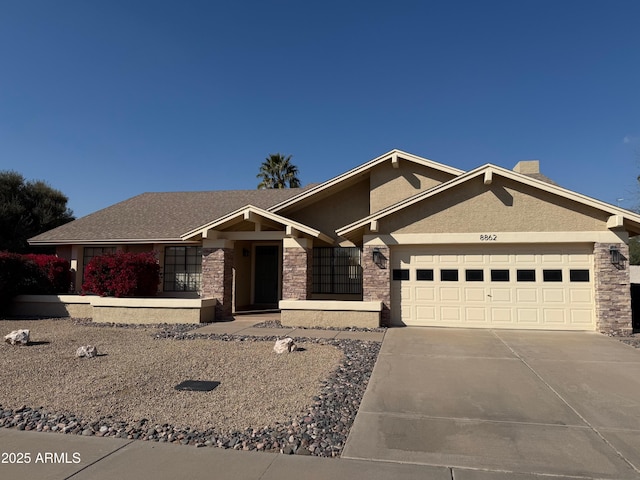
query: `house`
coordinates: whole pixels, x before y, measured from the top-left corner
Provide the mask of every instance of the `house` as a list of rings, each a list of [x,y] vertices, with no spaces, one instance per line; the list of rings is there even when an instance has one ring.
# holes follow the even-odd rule
[[[215,300],[216,319],[224,319],[246,309],[281,308],[283,323],[295,325],[393,325],[533,329],[585,330],[625,333],[631,330],[631,308],[627,245],[629,237],[640,234],[640,215],[563,188],[541,175],[538,161],[520,161],[512,171],[489,163],[467,172],[395,149],[323,183],[302,189],[198,192],[145,193],[32,238],[30,245],[56,246],[58,255],[69,259],[76,272],[75,286],[81,286],[83,267],[93,256],[115,251],[156,251],[163,271],[160,297],[198,297]]]

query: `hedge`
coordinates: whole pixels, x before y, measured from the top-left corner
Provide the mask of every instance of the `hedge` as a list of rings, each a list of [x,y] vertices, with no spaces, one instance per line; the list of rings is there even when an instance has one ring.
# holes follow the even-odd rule
[[[128,297],[135,296],[152,296],[156,294],[160,279],[160,268],[154,252],[134,253],[117,252],[112,254],[106,254],[92,258],[86,267],[84,274],[85,279],[82,288],[84,293],[91,293],[103,296]]]
[[[53,255],[23,255],[6,252],[0,252],[0,311],[6,310],[14,296],[21,294],[42,294],[67,293],[70,284],[69,267],[69,262]]]

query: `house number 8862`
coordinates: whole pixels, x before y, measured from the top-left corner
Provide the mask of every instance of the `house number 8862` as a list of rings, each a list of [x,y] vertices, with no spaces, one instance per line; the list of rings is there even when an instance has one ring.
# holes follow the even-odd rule
[[[480,240],[483,241],[496,241],[497,239],[497,235],[493,234],[481,234],[480,236]]]

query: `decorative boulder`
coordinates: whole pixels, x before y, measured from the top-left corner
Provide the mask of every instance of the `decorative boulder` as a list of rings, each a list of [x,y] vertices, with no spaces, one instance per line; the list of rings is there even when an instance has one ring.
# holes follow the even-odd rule
[[[20,345],[27,345],[29,341],[30,336],[30,332],[27,328],[13,331],[4,337],[6,343],[13,345],[19,344]]]
[[[82,346],[77,349],[76,353],[76,357],[82,357],[91,358],[96,357],[98,353],[96,347],[91,345],[86,345],[88,346]]]
[[[292,352],[296,350],[296,347],[292,338],[288,337],[287,338],[281,339],[276,341],[274,347],[274,351],[279,354],[286,352]]]

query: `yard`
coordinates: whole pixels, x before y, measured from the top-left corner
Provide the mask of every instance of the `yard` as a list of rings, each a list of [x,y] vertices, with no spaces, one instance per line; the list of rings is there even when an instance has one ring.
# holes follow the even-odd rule
[[[186,340],[156,339],[153,334],[159,329],[100,327],[78,324],[71,319],[43,320],[0,320],[2,336],[21,327],[31,329],[31,343],[27,346],[0,345],[0,414],[13,416],[3,425],[27,429],[50,430],[62,418],[61,430],[88,435],[107,435],[186,443],[204,443],[233,448],[241,443],[234,438],[251,438],[240,445],[246,449],[281,450],[288,445],[294,451],[303,444],[311,453],[326,455],[331,446],[331,434],[345,436],[353,419],[340,405],[339,391],[355,388],[327,381],[339,371],[344,371],[345,351],[329,342],[303,342],[301,351],[279,355],[273,352],[273,341],[229,341],[201,338]],[[186,380],[218,381],[220,385],[211,392],[179,391],[173,387]],[[76,348],[86,344],[96,345],[100,356],[91,359],[75,357]],[[330,423],[309,416],[314,409],[326,417],[323,399],[336,407]],[[36,420],[23,419],[22,405],[37,412]],[[64,430],[70,418],[77,423],[76,428]],[[329,439],[314,446],[314,439],[329,435]],[[378,350],[374,349],[373,359],[367,367],[370,372]],[[366,386],[367,374],[361,390]]]

